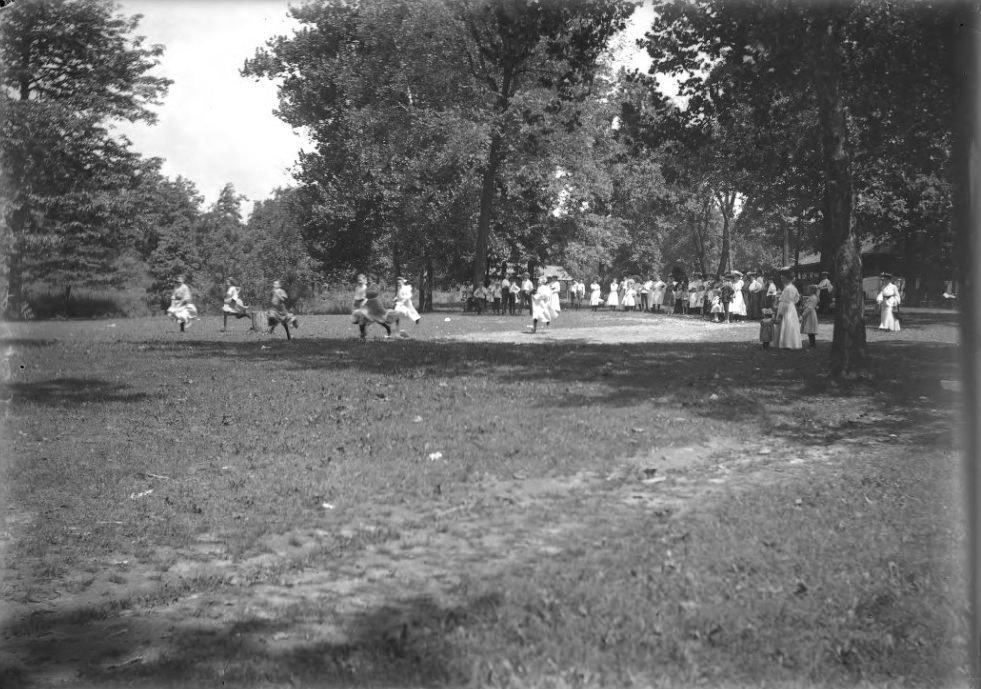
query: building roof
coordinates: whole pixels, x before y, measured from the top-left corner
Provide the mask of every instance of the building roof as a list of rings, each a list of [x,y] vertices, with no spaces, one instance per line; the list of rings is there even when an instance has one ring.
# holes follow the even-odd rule
[[[570,281],[574,279],[562,266],[554,265],[544,265],[542,269],[543,274],[547,276],[556,276],[559,281]]]
[[[890,240],[884,239],[864,238],[860,243],[860,251],[863,256],[873,254],[896,255],[898,251],[894,243]],[[799,258],[798,265],[803,266],[820,263],[820,252],[802,252]]]

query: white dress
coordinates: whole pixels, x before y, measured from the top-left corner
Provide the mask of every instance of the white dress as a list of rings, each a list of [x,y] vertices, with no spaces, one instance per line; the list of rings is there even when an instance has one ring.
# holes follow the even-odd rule
[[[743,295],[742,289],[744,284],[742,279],[739,279],[732,285],[734,292],[733,300],[730,304],[730,315],[747,316],[746,304]]]
[[[552,293],[551,300],[551,307],[554,313],[557,314],[561,311],[560,299],[561,283],[557,280],[548,285]]]
[[[228,289],[224,298],[224,302],[222,307],[222,311],[231,315],[242,315],[247,312],[247,308],[239,294],[239,288],[231,284]]]
[[[666,285],[663,281],[659,280],[653,284],[652,290],[651,303],[653,305],[662,305],[666,287]]]
[[[189,287],[185,284],[181,284],[173,293],[171,299],[171,305],[167,311],[168,315],[175,319],[180,323],[186,324],[198,317],[197,309],[191,301],[191,293]]]
[[[898,289],[894,284],[890,283],[883,287],[877,297],[877,301],[881,309],[880,330],[900,331],[900,321],[894,317],[894,310],[900,303],[900,294]]]
[[[547,323],[554,317],[554,312],[552,309],[552,299],[553,293],[551,288],[547,284],[543,284],[538,287],[536,291],[532,296],[532,317],[537,320]]]
[[[690,283],[689,282],[688,305],[690,309],[701,308],[704,297],[704,284],[701,280],[697,280]]]
[[[601,287],[598,283],[594,282],[590,284],[590,306],[597,306],[601,305],[602,301],[601,296]]]
[[[636,306],[636,301],[635,297],[636,293],[633,284],[627,286],[624,296],[623,301],[623,308],[632,308]]]
[[[406,283],[398,289],[394,310],[399,314],[407,317],[416,322],[420,321],[420,316],[412,305],[412,287]]]
[[[615,307],[619,306],[619,295],[618,297],[619,284],[615,281],[610,284],[610,292],[607,299],[606,305],[608,306]]]
[[[780,320],[777,341],[777,348],[802,349],[802,342],[800,330],[800,321],[796,309],[796,305],[800,299],[799,291],[792,283],[788,283],[780,294],[777,309],[777,316]]]

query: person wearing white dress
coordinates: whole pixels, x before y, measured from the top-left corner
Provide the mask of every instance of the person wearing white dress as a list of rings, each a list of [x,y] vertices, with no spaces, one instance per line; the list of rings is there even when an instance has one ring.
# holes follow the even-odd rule
[[[397,277],[397,291],[394,310],[400,317],[404,316],[410,319],[416,324],[420,322],[421,318],[412,304],[412,288],[403,277]],[[400,329],[399,334],[404,337],[406,336],[405,331]]]
[[[734,317],[738,320],[746,319],[747,313],[746,305],[743,293],[744,282],[742,273],[738,271],[732,271],[734,281],[732,286],[734,291],[733,298],[730,304],[730,316]]]
[[[666,284],[662,281],[660,277],[656,277],[652,284],[651,295],[651,299],[652,311],[661,312],[661,307],[663,303],[666,288]]]
[[[171,296],[171,304],[166,313],[180,324],[180,331],[184,332],[186,328],[190,326],[192,320],[198,318],[198,313],[196,307],[191,301],[192,298],[190,288],[187,286],[184,275],[179,275],[177,279],[178,284]]]
[[[225,280],[227,288],[222,307],[223,325],[221,332],[225,332],[227,327],[227,321],[229,316],[239,319],[249,317],[252,321],[252,329],[255,329],[254,315],[250,313],[240,296],[240,290],[233,278],[230,277]]]
[[[602,303],[601,292],[601,287],[599,283],[599,278],[594,276],[594,277],[590,285],[590,304],[592,311],[596,312]]]
[[[614,310],[619,306],[619,285],[615,279],[610,283],[610,291],[607,300],[606,305]]]
[[[697,272],[693,274],[693,278],[688,285],[688,312],[691,313],[697,309],[701,313],[705,292],[705,288],[701,274]]]
[[[532,333],[536,333],[539,322],[544,323],[547,327],[555,314],[552,308],[552,298],[554,293],[549,285],[545,276],[540,276],[537,289],[532,296],[532,323],[530,327]]]
[[[877,296],[876,300],[880,307],[881,313],[879,329],[896,332],[900,331],[900,323],[895,314],[895,310],[900,304],[901,300],[899,290],[893,282],[892,276],[888,273],[884,273],[882,277],[885,283]]]
[[[549,287],[552,291],[551,304],[552,311],[557,315],[561,310],[560,296],[561,288],[561,284],[556,276],[551,276],[549,283]]]
[[[785,272],[780,275],[783,286],[778,299],[778,306],[776,314],[776,318],[779,324],[777,339],[777,347],[781,349],[802,349],[802,342],[800,330],[800,322],[797,312],[797,304],[800,300],[800,295],[794,283],[790,272]]]
[[[635,309],[636,305],[636,288],[634,282],[628,279],[625,284],[623,301],[622,304],[624,311],[631,311]]]

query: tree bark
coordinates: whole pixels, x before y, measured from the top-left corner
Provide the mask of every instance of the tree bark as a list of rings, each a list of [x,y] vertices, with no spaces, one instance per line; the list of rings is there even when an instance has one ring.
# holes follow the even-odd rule
[[[492,135],[488,155],[487,164],[483,172],[477,233],[472,277],[474,285],[483,284],[487,262],[487,251],[492,215],[494,198],[496,191],[496,177],[503,159],[503,135],[496,130]]]
[[[734,206],[735,196],[734,192],[729,191],[715,195],[723,218],[722,242],[719,266],[717,274],[724,275],[728,270],[730,262],[730,221]]]
[[[818,102],[824,166],[824,233],[829,245],[834,247],[834,281],[836,300],[834,331],[831,352],[831,375],[845,377],[859,377],[867,375],[867,347],[864,316],[864,296],[862,286],[862,263],[858,237],[852,221],[853,191],[851,173],[851,155],[844,101],[841,92],[843,58],[841,48],[840,6],[832,4],[823,8],[818,22],[819,42],[818,60],[814,74]]]

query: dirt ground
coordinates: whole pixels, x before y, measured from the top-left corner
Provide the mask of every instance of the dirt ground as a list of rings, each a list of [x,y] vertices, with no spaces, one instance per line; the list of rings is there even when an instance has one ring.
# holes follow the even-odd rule
[[[265,554],[240,561],[230,556],[219,537],[205,534],[186,552],[160,551],[152,561],[136,562],[120,554],[105,554],[97,571],[66,579],[42,599],[14,602],[28,584],[7,566],[1,615],[6,622],[0,666],[27,668],[27,675],[16,675],[29,686],[85,686],[81,678],[129,668],[152,668],[159,659],[187,652],[188,639],[226,635],[228,644],[262,653],[289,653],[317,643],[346,645],[367,634],[390,636],[394,645],[412,631],[414,609],[423,598],[446,610],[455,607],[454,593],[463,578],[489,578],[516,562],[529,563],[554,557],[568,548],[603,540],[609,526],[640,511],[679,521],[691,510],[704,509],[717,495],[731,495],[743,488],[803,480],[814,471],[837,471],[857,449],[868,453],[893,451],[888,445],[854,438],[801,450],[725,437],[704,438],[685,446],[659,448],[646,428],[634,428],[639,448],[633,456],[601,458],[596,469],[571,475],[529,479],[517,473],[509,478],[486,476],[476,482],[468,498],[448,508],[432,504],[365,504],[354,510],[323,505],[322,528],[282,534],[268,540]],[[479,332],[471,332],[456,314],[426,318],[437,322],[413,336],[532,345],[563,341],[611,344],[653,341],[756,341],[756,324],[719,325],[699,320],[600,313],[596,325],[585,312],[534,335],[524,332],[527,319],[485,316]],[[7,511],[3,516],[0,546],[9,546],[29,524],[27,515]],[[287,611],[305,607],[316,599],[319,618],[286,627],[277,624]],[[957,333],[951,326],[938,326],[941,330],[904,333],[901,337],[951,340]],[[118,614],[92,617],[84,612],[120,600]],[[141,593],[172,589],[170,600],[141,603]],[[859,419],[863,409],[844,398],[837,413]],[[317,335],[315,320],[298,333],[303,338]],[[185,586],[188,580],[221,582],[213,587]],[[819,338],[827,348],[831,326],[822,324]],[[906,439],[894,436],[896,443],[915,440],[916,428],[908,428]],[[819,356],[814,352],[778,353],[774,356]],[[337,547],[355,540],[366,544],[358,548]],[[872,343],[885,335],[869,330]],[[254,620],[268,620],[268,625],[242,624]],[[676,423],[693,422],[681,414]]]

